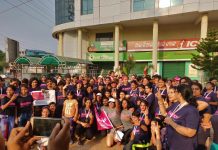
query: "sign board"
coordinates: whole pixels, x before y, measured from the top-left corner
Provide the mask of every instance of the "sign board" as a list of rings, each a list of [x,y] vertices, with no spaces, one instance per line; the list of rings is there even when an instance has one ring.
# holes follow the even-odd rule
[[[113,51],[115,50],[115,46],[114,41],[93,41],[95,42],[90,42],[88,49],[88,52],[97,52],[102,51],[100,52],[105,51]],[[119,51],[126,51],[126,41],[124,40],[125,41],[120,41],[119,46]]]
[[[46,90],[44,91],[35,91],[31,92],[31,94],[34,100],[33,103],[34,106],[49,105],[49,103],[53,102],[57,103],[56,102],[55,90]]]
[[[199,39],[183,39],[179,40],[159,40],[158,43],[158,49],[161,50],[191,50],[196,49],[197,44],[199,43]],[[130,51],[152,51],[152,41],[131,41],[127,42],[127,50]]]

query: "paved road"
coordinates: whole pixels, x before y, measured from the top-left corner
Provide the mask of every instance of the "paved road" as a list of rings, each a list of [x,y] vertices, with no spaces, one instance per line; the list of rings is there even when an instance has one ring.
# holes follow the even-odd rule
[[[90,141],[86,141],[84,145],[81,145],[83,146],[76,144],[78,143],[73,144],[70,146],[70,150],[122,150],[123,148],[123,146],[121,145],[114,145],[113,147],[109,148],[106,146],[106,138],[101,139],[99,138],[95,138]]]

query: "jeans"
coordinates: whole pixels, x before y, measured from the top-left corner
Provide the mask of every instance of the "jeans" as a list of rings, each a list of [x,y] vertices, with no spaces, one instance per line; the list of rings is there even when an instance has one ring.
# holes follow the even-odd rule
[[[92,139],[94,135],[92,131],[93,130],[92,127],[86,128],[85,129],[82,125],[78,124],[77,124],[75,132],[76,132],[76,133],[80,138],[84,135],[86,139],[91,140]]]
[[[15,118],[14,116],[10,116],[2,115],[1,119],[0,120],[0,129],[2,133],[2,134],[6,140],[7,139],[8,139],[9,136],[11,131],[14,127],[15,122]]]
[[[68,118],[70,122],[70,131],[71,139],[72,141],[75,137],[75,133],[76,123],[73,118],[72,116],[72,118]]]
[[[19,125],[20,127],[24,127],[26,125],[27,121],[29,121],[31,117],[32,113],[33,112],[23,112],[25,113],[21,113],[19,121]]]

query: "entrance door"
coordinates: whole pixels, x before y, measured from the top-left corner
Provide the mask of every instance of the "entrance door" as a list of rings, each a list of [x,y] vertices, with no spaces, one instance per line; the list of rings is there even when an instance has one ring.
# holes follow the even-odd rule
[[[185,74],[185,62],[163,62],[163,77],[166,78],[172,78],[178,75],[179,76],[184,76]]]

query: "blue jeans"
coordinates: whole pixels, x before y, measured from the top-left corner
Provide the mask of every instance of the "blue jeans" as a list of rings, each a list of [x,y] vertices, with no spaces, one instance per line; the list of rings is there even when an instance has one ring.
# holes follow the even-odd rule
[[[24,127],[26,125],[27,121],[29,121],[31,117],[32,113],[33,112],[23,112],[25,113],[21,113],[19,121],[19,125],[20,127]]]
[[[2,133],[2,134],[5,138],[6,140],[9,136],[11,131],[14,127],[15,121],[15,117],[13,116],[7,116],[5,115],[4,117],[0,119],[0,129]]]
[[[75,133],[76,123],[73,118],[72,116],[72,118],[68,118],[70,122],[70,131],[71,139],[73,140],[75,136]]]

